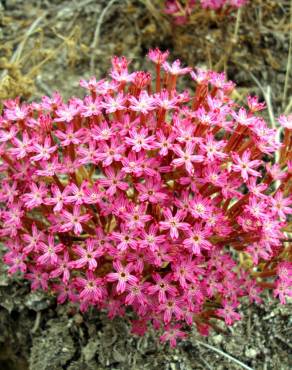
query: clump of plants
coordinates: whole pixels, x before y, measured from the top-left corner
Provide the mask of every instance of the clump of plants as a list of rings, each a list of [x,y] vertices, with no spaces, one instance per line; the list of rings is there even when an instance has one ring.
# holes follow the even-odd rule
[[[155,78],[147,71],[129,72],[129,61],[123,57],[114,57],[108,79],[81,81],[88,94],[82,99],[74,97],[65,103],[57,92],[51,97],[44,96],[40,102],[22,103],[18,99],[6,101],[0,124],[1,183],[0,188],[0,239],[8,249],[4,257],[9,274],[21,273],[31,284],[31,288],[55,293],[59,304],[69,301],[80,306],[82,312],[92,306],[107,310],[109,317],[123,316],[128,306],[134,312],[133,333],[143,335],[149,324],[161,332],[161,341],[169,341],[174,347],[178,338],[185,338],[190,328],[194,326],[205,336],[217,320],[224,320],[228,326],[241,318],[238,308],[241,297],[248,296],[251,302],[261,302],[261,290],[269,287],[283,304],[291,293],[291,246],[284,233],[291,210],[291,159],[292,117],[281,116],[279,122],[283,128],[281,144],[275,129],[270,129],[259,113],[265,106],[255,97],[248,96],[246,107],[240,106],[230,98],[235,84],[225,80],[225,74],[184,67],[179,60],[167,62],[168,53],[155,49],[149,51],[148,57],[155,65]],[[194,87],[183,91],[179,88],[182,78],[191,78]]]
[[[200,5],[204,9],[208,10],[220,11],[227,15],[234,9],[239,8],[246,4],[249,0],[202,0],[198,1],[194,0],[166,0],[165,5],[164,12],[172,16],[174,23],[179,25],[186,24],[194,10]]]

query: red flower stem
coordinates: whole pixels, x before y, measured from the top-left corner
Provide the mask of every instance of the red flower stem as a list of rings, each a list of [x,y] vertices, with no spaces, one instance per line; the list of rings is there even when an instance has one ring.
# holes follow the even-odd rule
[[[53,179],[58,186],[61,190],[64,190],[65,187],[64,186],[59,179],[55,173],[53,176]]]
[[[158,62],[158,64],[156,64],[156,91],[158,94],[161,90],[161,66]]]
[[[244,151],[248,148],[252,146],[252,142],[253,143],[251,139],[249,138],[246,142],[242,143],[242,146],[241,147],[237,149],[238,154],[241,155],[242,155]]]
[[[226,153],[230,152],[234,144],[241,135],[242,133],[245,129],[245,127],[243,127],[237,126],[237,130],[235,130],[229,139],[224,151]]]
[[[277,274],[277,270],[275,269],[272,270],[259,272],[260,273],[255,273],[254,276],[264,278],[264,277],[268,277],[275,276]]]
[[[285,128],[284,133],[284,138],[281,150],[280,151],[280,163],[284,163],[287,156],[287,154],[289,154],[289,151],[288,153],[290,139],[291,134],[289,129],[287,128]]]
[[[272,283],[262,282],[258,282],[257,285],[263,288],[270,289],[274,289],[275,285]]]
[[[6,153],[2,153],[1,155],[1,159],[2,158],[10,165],[10,169],[14,171],[15,172],[14,166],[14,162],[11,159]]]
[[[237,210],[238,212],[238,208],[242,206],[245,202],[246,203],[250,195],[249,193],[247,194],[246,194],[233,205],[232,206],[228,211],[228,214],[233,215]]]
[[[70,143],[69,148],[69,152],[70,158],[72,161],[72,163],[75,159],[75,153],[74,144],[72,143]]]

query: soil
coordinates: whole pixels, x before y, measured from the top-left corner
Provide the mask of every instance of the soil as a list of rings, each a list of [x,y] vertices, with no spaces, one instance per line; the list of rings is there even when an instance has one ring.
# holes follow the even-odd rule
[[[149,48],[157,46],[170,50],[173,58],[181,58],[186,64],[226,71],[229,79],[237,82],[236,98],[241,102],[248,94],[257,93],[270,107],[268,118],[273,121],[278,114],[292,111],[292,98],[291,70],[287,72],[289,45],[291,34],[291,10],[289,0],[254,0],[239,13],[234,12],[228,17],[198,10],[192,16],[188,25],[175,27],[161,10],[163,1],[159,0],[71,0],[2,0],[0,7],[0,99],[12,98],[18,95],[27,100],[34,100],[58,90],[66,97],[83,94],[78,85],[80,79],[95,75],[99,78],[108,73],[111,55],[123,55],[132,60],[133,69],[147,69],[144,56]],[[267,293],[262,304],[257,306],[242,302],[243,320],[232,327],[226,333],[214,332],[206,339],[194,332],[188,340],[179,344],[174,350],[160,344],[152,330],[143,339],[130,335],[128,318],[109,320],[104,312],[91,311],[82,316],[74,307],[68,304],[57,306],[55,298],[40,292],[31,292],[27,283],[20,278],[7,279],[4,266],[0,263],[0,370],[84,370],[127,369],[140,370],[242,369],[244,365],[256,370],[287,370],[292,368],[291,347],[291,304],[281,305]]]

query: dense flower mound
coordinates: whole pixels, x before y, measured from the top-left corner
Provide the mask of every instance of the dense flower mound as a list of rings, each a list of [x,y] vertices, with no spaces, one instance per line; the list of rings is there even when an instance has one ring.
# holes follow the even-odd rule
[[[237,311],[240,297],[249,296],[250,301],[259,302],[262,288],[272,288],[283,304],[291,292],[291,249],[284,233],[292,201],[288,196],[291,191],[291,117],[282,116],[279,120],[283,128],[283,146],[278,142],[275,130],[269,128],[258,112],[265,107],[254,97],[248,97],[247,107],[240,107],[230,97],[235,84],[225,81],[224,74],[183,67],[179,61],[167,63],[168,53],[154,49],[147,55],[156,66],[156,80],[147,72],[140,71],[129,73],[127,59],[114,57],[109,79],[80,81],[89,94],[83,99],[71,98],[66,104],[57,92],[51,98],[46,96],[38,103],[22,104],[17,100],[6,101],[0,124],[1,188],[0,195],[0,238],[7,248],[4,258],[10,274],[22,272],[33,288],[55,292],[59,304],[68,300],[79,305],[83,312],[91,306],[107,310],[110,317],[124,314],[127,307],[131,307],[136,318],[133,322],[133,332],[142,335],[150,323],[163,332],[161,339],[175,345],[177,338],[185,338],[188,327],[195,325],[202,334],[207,334],[216,317],[231,325],[241,317]],[[191,77],[194,89],[181,91],[176,86],[181,76]],[[276,151],[278,160],[276,164],[266,163],[273,160]]]
[[[222,10],[229,12],[229,10],[239,8],[246,4],[247,4],[248,0],[199,0],[201,1],[193,0],[165,0],[165,6],[164,10],[166,14],[170,14],[173,18],[176,24],[184,24],[188,22],[189,17],[193,11],[198,5],[200,2],[201,7],[205,9],[209,9],[217,11]]]

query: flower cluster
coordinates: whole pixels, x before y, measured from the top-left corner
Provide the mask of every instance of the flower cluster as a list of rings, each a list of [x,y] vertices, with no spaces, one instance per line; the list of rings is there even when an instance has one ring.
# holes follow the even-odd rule
[[[165,6],[164,11],[166,14],[170,14],[173,18],[175,23],[181,25],[187,23],[189,18],[191,14],[197,6],[197,0],[184,0],[186,1],[178,0],[165,0]],[[217,11],[221,9],[230,10],[228,9],[239,8],[246,4],[249,0],[200,0],[200,4],[202,8],[207,9],[211,9]]]
[[[10,274],[22,272],[33,288],[56,293],[59,304],[68,300],[79,305],[82,312],[91,306],[107,310],[110,318],[125,314],[126,307],[131,307],[136,316],[132,332],[143,335],[149,324],[164,332],[160,339],[175,345],[177,338],[185,338],[187,327],[195,325],[201,334],[207,334],[215,318],[223,320],[230,325],[241,317],[237,310],[240,297],[248,296],[251,301],[260,302],[260,291],[266,287],[274,288],[283,303],[291,293],[291,265],[288,261],[291,254],[284,232],[292,201],[287,195],[291,189],[291,117],[281,116],[280,121],[284,129],[282,146],[275,133],[258,113],[265,107],[256,97],[248,97],[247,107],[240,107],[230,98],[235,85],[225,80],[224,74],[181,66],[181,61],[167,62],[168,52],[149,50],[148,57],[155,64],[156,80],[145,71],[129,72],[127,58],[113,57],[109,79],[80,81],[89,94],[83,99],[74,97],[65,103],[58,93],[31,104],[20,103],[18,99],[5,102],[5,108],[0,120],[0,239],[8,249],[4,259]],[[181,91],[177,88],[177,82],[181,76],[191,76],[194,89]],[[272,165],[266,162],[273,159],[275,152],[279,153],[278,163]]]

